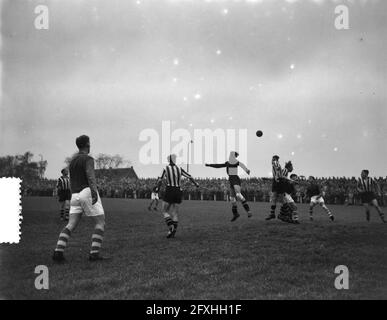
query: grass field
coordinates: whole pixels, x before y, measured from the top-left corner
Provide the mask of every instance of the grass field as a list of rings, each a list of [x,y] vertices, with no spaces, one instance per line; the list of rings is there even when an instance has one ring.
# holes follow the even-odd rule
[[[387,299],[387,225],[381,223],[376,212],[372,212],[371,223],[365,222],[365,215],[361,207],[331,206],[337,220],[332,224],[320,208],[315,208],[315,222],[308,221],[308,211],[305,205],[300,206],[300,225],[291,225],[278,221],[264,221],[269,205],[265,203],[251,203],[253,218],[249,219],[244,215],[234,223],[229,222],[231,215],[229,204],[224,202],[185,201],[181,209],[179,229],[175,239],[166,239],[166,227],[160,214],[146,211],[147,200],[103,199],[107,220],[107,225],[103,253],[114,259],[101,263],[91,263],[87,260],[93,226],[90,219],[85,217],[71,239],[66,253],[67,263],[63,265],[54,265],[50,258],[63,223],[58,220],[57,201],[52,198],[25,198],[23,204],[22,241],[17,245],[1,245],[0,294],[5,299],[373,299]],[[36,290],[34,286],[35,277],[34,270],[37,265],[48,265],[50,274],[50,290]],[[338,265],[346,265],[349,269],[349,290],[337,290],[334,286],[334,268]]]

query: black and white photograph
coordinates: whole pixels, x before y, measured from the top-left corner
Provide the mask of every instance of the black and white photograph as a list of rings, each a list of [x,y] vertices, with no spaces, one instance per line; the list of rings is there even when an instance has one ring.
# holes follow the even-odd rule
[[[150,319],[211,315],[233,319],[247,311],[245,301],[288,300],[387,300],[387,0],[0,0],[0,300],[134,300],[143,303],[139,312]]]

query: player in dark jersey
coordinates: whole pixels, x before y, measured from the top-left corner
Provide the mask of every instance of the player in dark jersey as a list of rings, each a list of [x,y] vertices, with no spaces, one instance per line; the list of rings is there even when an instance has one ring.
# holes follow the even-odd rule
[[[158,206],[159,202],[159,194],[161,185],[161,181],[158,181],[154,186],[152,189],[151,196],[151,201],[148,207],[149,212],[150,211],[152,210],[157,211]],[[153,206],[154,204],[154,208]]]
[[[105,216],[103,207],[98,192],[94,169],[94,159],[89,155],[90,151],[90,140],[88,136],[82,135],[76,139],[76,144],[79,150],[79,152],[73,156],[69,166],[71,188],[72,194],[70,206],[69,221],[65,228],[61,231],[53,256],[54,261],[60,263],[65,261],[64,252],[72,233],[78,225],[83,214],[93,218],[95,227],[92,237],[89,259],[91,261],[105,260],[99,253],[102,245],[105,226]]]
[[[382,221],[382,222],[386,223],[385,217],[378,204],[376,193],[381,194],[379,186],[373,178],[369,177],[369,170],[362,170],[361,176],[358,180],[357,189],[360,195],[362,203],[365,208],[366,212],[366,220],[370,222],[370,206],[375,207]]]
[[[246,199],[244,197],[241,192],[241,181],[238,175],[238,167],[240,167],[248,174],[250,174],[250,170],[241,162],[236,159],[239,155],[236,151],[231,151],[229,157],[229,161],[222,164],[205,164],[205,166],[216,168],[226,168],[226,171],[229,177],[229,181],[231,189],[231,194],[232,210],[233,216],[231,220],[233,222],[240,216],[238,212],[237,205],[237,199],[241,202],[244,208],[247,213],[249,218],[252,216],[249,206]]]
[[[60,216],[61,220],[63,220],[68,221],[69,217],[69,212],[71,196],[70,183],[68,170],[66,168],[61,170],[61,172],[62,176],[58,179],[57,184],[57,189],[58,199],[60,206]]]
[[[310,200],[310,204],[309,208],[310,220],[313,221],[313,209],[316,205],[320,205],[324,210],[327,214],[330,220],[334,222],[334,216],[325,204],[325,202],[323,196],[323,192],[319,186],[316,182],[314,177],[310,176],[308,179],[309,185],[306,192],[306,196],[311,199]]]
[[[277,218],[285,222],[299,224],[298,213],[298,209],[293,199],[296,193],[295,186],[298,182],[298,177],[296,174],[292,174],[290,178],[283,178],[282,184],[280,190],[282,193],[283,203],[280,209],[280,213]]]

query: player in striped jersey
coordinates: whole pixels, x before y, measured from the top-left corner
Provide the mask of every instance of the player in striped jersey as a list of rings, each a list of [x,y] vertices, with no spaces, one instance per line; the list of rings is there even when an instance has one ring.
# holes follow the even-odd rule
[[[68,221],[69,217],[69,212],[71,196],[70,183],[68,171],[66,168],[61,170],[61,172],[62,176],[58,179],[57,184],[57,190],[58,198],[60,205],[60,216],[61,220],[63,220]]]
[[[197,187],[199,186],[189,173],[185,171],[180,167],[176,165],[176,155],[172,154],[173,155],[168,156],[168,160],[169,164],[164,168],[161,175],[158,179],[158,183],[165,179],[167,184],[164,197],[163,198],[162,210],[163,216],[169,230],[166,238],[173,238],[176,233],[178,225],[178,219],[179,205],[181,204],[182,200],[181,178],[184,177],[188,179]]]
[[[237,205],[237,199],[241,202],[244,208],[247,213],[249,218],[252,216],[248,203],[244,197],[241,192],[241,183],[240,179],[238,175],[238,167],[240,167],[248,174],[250,174],[250,170],[241,162],[236,159],[239,155],[236,151],[231,151],[229,157],[229,161],[222,164],[205,164],[206,166],[216,168],[225,168],[228,175],[231,188],[231,194],[230,198],[232,203],[232,210],[233,216],[231,220],[233,222],[240,216],[238,212]]]
[[[370,222],[370,206],[375,207],[380,216],[381,220],[386,223],[385,217],[378,204],[376,193],[380,194],[380,189],[378,185],[375,180],[369,177],[369,170],[362,170],[361,176],[358,180],[357,189],[360,194],[361,199],[366,211],[366,220]]]
[[[266,218],[266,220],[276,219],[275,211],[278,202],[283,200],[284,193],[284,189],[286,182],[287,177],[289,173],[293,171],[293,166],[290,161],[285,164],[284,170],[279,163],[279,156],[275,154],[272,158],[272,173],[273,177],[272,190],[271,207],[270,214]]]

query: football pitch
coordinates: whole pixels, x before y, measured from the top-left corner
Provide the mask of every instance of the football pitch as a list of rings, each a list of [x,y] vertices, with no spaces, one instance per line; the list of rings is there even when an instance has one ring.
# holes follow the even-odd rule
[[[387,299],[387,225],[381,223],[376,211],[372,211],[370,224],[366,222],[363,208],[355,206],[329,206],[337,219],[331,223],[321,208],[316,208],[313,222],[308,221],[308,206],[299,204],[301,225],[287,224],[278,220],[264,221],[269,209],[269,203],[250,203],[254,215],[249,220],[240,207],[241,217],[234,223],[230,223],[231,213],[230,204],[225,202],[184,201],[181,208],[179,228],[175,239],[166,239],[167,228],[160,213],[147,211],[148,200],[102,199],[106,214],[107,223],[102,253],[113,260],[93,264],[87,260],[93,226],[89,218],[84,217],[79,227],[73,234],[65,255],[68,262],[62,265],[53,265],[51,258],[59,233],[65,224],[58,219],[58,204],[55,198],[36,198],[23,198],[22,240],[18,245],[0,245],[1,260],[0,271],[0,296],[6,299]],[[37,290],[33,284],[37,275],[34,271],[37,265],[47,265],[49,272],[49,290]],[[349,290],[337,290],[334,285],[337,275],[334,271],[337,265],[346,265],[349,270]]]

